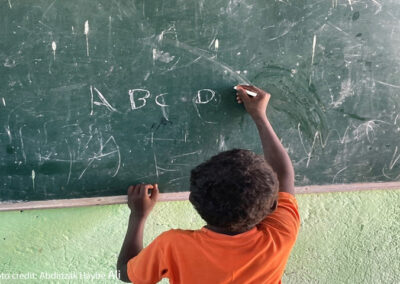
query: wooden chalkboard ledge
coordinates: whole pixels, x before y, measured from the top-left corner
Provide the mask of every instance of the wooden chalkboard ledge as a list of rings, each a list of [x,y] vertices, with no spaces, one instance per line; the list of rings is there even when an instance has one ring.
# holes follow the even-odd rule
[[[122,195],[120,196],[98,197],[86,198],[66,199],[39,201],[17,202],[8,202],[0,203],[0,211],[24,210],[37,209],[63,208],[74,207],[102,205],[123,204],[127,202],[127,195]],[[323,185],[319,185],[296,187],[296,193],[299,194],[324,193],[375,190],[400,190],[400,182],[385,182],[383,183],[363,183],[343,184]],[[160,201],[177,201],[188,200],[189,192],[178,192],[176,193],[164,193],[160,194]]]

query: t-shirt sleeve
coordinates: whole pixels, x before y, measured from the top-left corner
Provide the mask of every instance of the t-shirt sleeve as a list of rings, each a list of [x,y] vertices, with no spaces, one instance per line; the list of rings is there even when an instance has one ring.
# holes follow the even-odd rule
[[[278,204],[276,210],[265,218],[259,225],[260,230],[271,230],[277,233],[296,239],[299,230],[300,224],[300,220],[297,201],[294,195],[284,192],[278,192]]]
[[[145,284],[156,283],[164,277],[168,277],[169,272],[166,263],[163,250],[164,237],[165,233],[164,233],[159,236],[151,243],[146,247],[135,257],[129,260],[127,264],[127,273],[130,280],[131,281],[136,284]]]

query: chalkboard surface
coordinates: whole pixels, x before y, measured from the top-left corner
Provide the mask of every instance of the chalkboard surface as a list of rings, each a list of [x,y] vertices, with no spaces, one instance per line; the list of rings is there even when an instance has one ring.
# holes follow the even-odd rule
[[[216,1],[212,0],[156,1],[41,1],[1,0],[0,8],[0,201],[55,199],[125,194],[127,185],[134,183],[159,183],[163,192],[188,191],[190,168],[220,151],[232,148],[246,148],[262,153],[256,129],[241,105],[237,105],[232,87],[239,83],[254,84],[272,93],[268,115],[294,163],[297,185],[384,181],[398,180],[400,176],[399,119],[400,4],[396,1],[285,1]]]

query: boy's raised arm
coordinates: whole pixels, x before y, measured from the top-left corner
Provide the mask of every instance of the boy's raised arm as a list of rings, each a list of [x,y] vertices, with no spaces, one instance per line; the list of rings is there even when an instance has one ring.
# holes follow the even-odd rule
[[[261,140],[265,159],[270,165],[276,173],[278,177],[280,192],[287,192],[293,195],[295,194],[294,187],[294,170],[290,158],[273,129],[267,117],[266,110],[270,98],[270,94],[254,86],[238,85],[237,88],[237,99],[238,103],[243,103],[247,111],[254,121],[257,127]],[[245,90],[257,93],[257,96],[251,97],[247,94]]]
[[[127,264],[130,259],[138,255],[143,248],[143,233],[146,220],[158,199],[159,191],[157,184],[152,185],[140,184],[128,187],[128,205],[131,210],[127,231],[117,262],[117,269],[120,280],[126,282],[130,282],[127,272]],[[150,189],[152,189],[152,193],[148,194]]]

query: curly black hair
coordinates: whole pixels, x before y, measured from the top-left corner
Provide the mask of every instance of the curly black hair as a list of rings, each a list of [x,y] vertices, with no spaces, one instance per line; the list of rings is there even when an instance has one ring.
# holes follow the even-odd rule
[[[274,210],[276,203],[279,185],[276,174],[264,158],[248,150],[238,149],[234,149],[228,151],[222,152],[214,156],[196,167],[191,171],[189,200],[202,218],[210,225],[218,227],[230,232],[243,232],[249,230],[260,222],[269,214]]]

